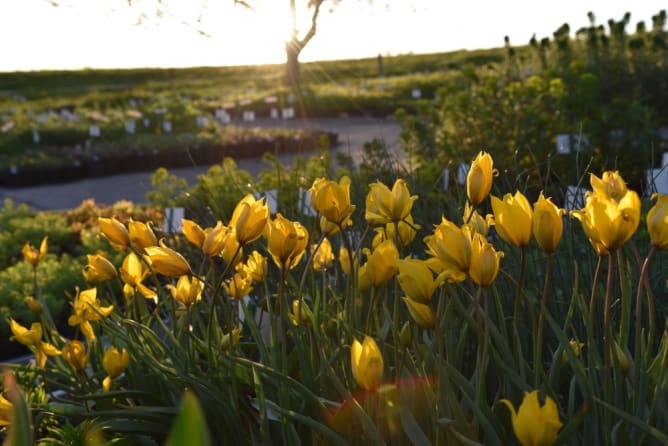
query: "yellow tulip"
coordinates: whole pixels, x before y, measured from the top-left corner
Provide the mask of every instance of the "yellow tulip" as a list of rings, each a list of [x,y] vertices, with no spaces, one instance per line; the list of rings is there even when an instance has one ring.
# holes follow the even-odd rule
[[[479,233],[485,237],[487,236],[489,227],[487,220],[474,209],[469,205],[468,200],[465,204],[465,207],[463,216],[464,220],[463,223],[469,225],[472,231]]]
[[[32,311],[38,314],[42,314],[44,309],[41,303],[36,299],[32,296],[28,296],[23,299],[26,304],[30,309]]]
[[[205,231],[195,222],[191,220],[187,219],[182,219],[182,231],[184,235],[188,241],[196,246],[201,249],[203,245],[206,235]]]
[[[492,179],[495,172],[492,157],[487,153],[481,150],[473,161],[470,169],[467,175],[466,181],[468,202],[473,206],[476,206],[483,202],[491,190],[492,184]]]
[[[430,328],[434,327],[435,323],[435,319],[434,314],[431,308],[428,304],[421,302],[415,300],[408,297],[403,297],[403,299],[406,304],[410,314],[412,318],[420,327],[425,328]]]
[[[436,288],[440,283],[435,281],[432,272],[425,261],[421,260],[408,258],[403,260],[397,260],[396,265],[398,271],[397,280],[401,288],[407,297],[417,302],[425,304],[429,303]]]
[[[570,347],[573,351],[575,357],[579,357],[581,353],[582,349],[585,345],[584,343],[576,341],[575,339],[571,339],[569,342]],[[568,361],[568,356],[565,350],[561,352],[563,353],[561,358],[563,363],[567,363]]]
[[[147,247],[145,250],[146,254],[144,257],[150,267],[156,272],[165,276],[172,277],[180,276],[191,273],[191,270],[189,264],[181,254],[165,246],[164,241],[160,240],[160,246]]]
[[[596,249],[602,256],[601,252],[616,250],[629,240],[637,229],[640,219],[641,203],[637,193],[629,189],[626,194],[618,202],[611,198],[594,194],[588,194],[585,209],[571,211],[571,215],[580,220],[586,235],[595,248],[600,244],[605,250]]]
[[[269,208],[264,198],[257,200],[249,193],[238,203],[233,212],[229,225],[235,235],[237,242],[242,245],[252,242],[261,236],[270,217]]]
[[[533,234],[538,244],[545,252],[550,253],[554,252],[561,239],[563,231],[563,220],[564,210],[559,208],[552,202],[550,198],[545,199],[541,191],[538,201],[534,204],[533,215]]]
[[[229,237],[230,232],[228,227],[223,225],[221,221],[218,221],[214,227],[204,229],[204,237],[200,246],[204,255],[208,257],[213,257],[219,255],[225,249],[227,240]]]
[[[321,245],[317,247],[317,251],[315,251],[317,245],[313,244],[311,248],[312,249],[313,257],[312,261],[314,270],[318,271],[322,271],[330,268],[335,258],[333,252],[331,244],[327,238],[324,238],[320,244]]]
[[[10,425],[13,417],[13,404],[1,395],[0,396],[0,426],[6,426]]]
[[[310,308],[304,303],[298,299],[293,299],[291,310],[288,314],[289,318],[293,325],[298,326],[304,324],[309,324],[311,315],[312,315]]]
[[[396,266],[396,262],[399,258],[399,254],[394,242],[390,240],[386,240],[379,245],[369,254],[367,249],[367,262],[366,264],[369,281],[371,285],[377,288],[391,279],[395,275],[397,270]]]
[[[618,202],[625,196],[628,190],[624,181],[617,171],[605,171],[600,179],[594,174],[590,174],[590,183],[594,192],[594,194],[606,197]]]
[[[265,279],[267,272],[267,259],[257,251],[253,251],[247,259],[245,263],[240,263],[236,265],[236,271],[244,271],[251,279],[253,283],[262,283]]]
[[[424,241],[427,246],[427,254],[439,260],[438,272],[444,276],[448,281],[455,282],[460,282],[465,280],[471,263],[471,242],[472,236],[470,226],[464,225],[460,228],[452,222],[443,217],[441,223],[436,226],[432,235],[425,237]]]
[[[130,246],[130,237],[127,228],[121,222],[114,218],[107,218],[99,217],[98,222],[101,231],[114,248],[118,250],[122,250]]]
[[[226,263],[235,266],[243,259],[243,250],[242,245],[238,242],[236,236],[230,231],[227,236],[223,239],[222,250],[220,251],[220,255]]]
[[[369,185],[370,190],[366,199],[366,209],[365,218],[370,225],[375,226],[392,222],[398,222],[404,219],[410,214],[413,203],[419,197],[415,196],[411,196],[406,183],[404,179],[397,179],[395,182],[391,191],[385,184],[378,182]]]
[[[362,344],[355,338],[351,347],[351,355],[352,373],[354,378],[358,385],[366,390],[374,390],[379,386],[382,380],[384,369],[384,363],[382,354],[374,339],[366,335]]]
[[[131,288],[132,292],[130,293],[133,298],[135,291],[139,291],[146,299],[152,299],[157,298],[157,293],[143,284],[142,282],[149,273],[149,271],[145,265],[134,252],[130,252],[125,258],[120,269],[120,277],[125,284]]]
[[[114,306],[112,305],[106,307],[102,307],[97,299],[97,288],[92,288],[82,291],[78,290],[73,303],[73,309],[74,313],[68,319],[68,326],[74,326],[79,325],[80,330],[89,341],[96,339],[96,337],[90,322],[100,320],[102,316],[109,316],[113,310]]]
[[[238,300],[243,298],[249,294],[253,289],[252,285],[253,283],[251,277],[244,272],[237,272],[227,281],[222,283],[224,288],[230,296]]]
[[[343,176],[338,183],[334,181],[330,181],[320,178],[315,180],[310,190],[311,196],[311,206],[327,220],[332,223],[343,226],[349,225],[350,218],[356,207],[350,203],[350,187],[351,181],[349,177]]]
[[[125,349],[119,349],[111,345],[104,353],[103,358],[103,366],[108,376],[103,381],[103,390],[106,392],[110,390],[112,380],[119,376],[127,369],[129,362],[129,352]]]
[[[241,330],[238,328],[233,328],[231,332],[223,335],[221,341],[221,349],[224,351],[228,351],[232,348],[236,347],[240,341],[241,335]]]
[[[340,230],[340,226],[327,220],[324,216],[320,216],[319,223],[321,233],[327,236],[333,235],[338,233]],[[352,220],[348,219],[343,225],[341,225],[344,229],[352,224]]]
[[[395,232],[395,222],[388,223],[383,227],[375,228],[376,235],[374,237],[372,241],[372,248],[374,248],[385,240],[391,240],[398,244],[402,248],[408,246],[413,240],[417,234],[417,230],[421,228],[420,224],[415,224],[411,215],[410,214],[404,219],[396,224],[399,230],[399,237],[396,239]]]
[[[505,399],[500,401],[510,409],[513,430],[520,443],[524,446],[548,446],[553,444],[562,426],[556,404],[550,397],[546,396],[544,405],[541,406],[538,397],[538,391],[536,390],[528,393],[526,391],[523,400],[516,412],[514,407],[511,402]]]
[[[343,272],[346,276],[351,276],[351,265],[356,268],[357,263],[357,259],[354,258],[351,264],[350,254],[347,248],[341,247],[339,250],[339,263]]]
[[[652,199],[657,199],[656,204],[651,208],[647,214],[647,226],[651,242],[653,246],[660,250],[668,250],[668,195],[660,194],[653,194]]]
[[[371,285],[368,272],[367,263],[358,268],[358,290],[363,293],[370,289]]]
[[[530,240],[532,232],[532,208],[525,196],[521,192],[517,191],[514,195],[508,194],[504,195],[503,199],[492,196],[491,201],[493,212],[493,223],[500,237],[508,243],[518,247],[522,247],[527,246]]]
[[[285,218],[279,213],[274,220],[269,223],[267,233],[268,249],[274,261],[278,267],[285,271],[294,268],[300,261],[308,245],[308,233],[304,227],[298,222],[294,222]]]
[[[196,277],[191,277],[187,275],[183,275],[178,280],[176,286],[169,284],[167,286],[174,299],[187,307],[201,300],[201,294],[204,288],[204,283]]]
[[[492,284],[496,278],[498,274],[500,266],[500,260],[503,256],[503,252],[497,252],[493,246],[484,238],[479,234],[475,234],[471,246],[471,265],[469,270],[469,274],[472,280],[480,287],[486,287]]]
[[[10,329],[13,335],[9,340],[15,340],[20,343],[27,346],[34,346],[41,342],[43,332],[41,323],[36,322],[32,323],[30,329],[24,327],[14,320],[10,318]]]
[[[116,267],[105,257],[99,254],[88,254],[87,256],[88,264],[83,267],[83,274],[86,281],[91,284],[97,284],[114,279],[117,275]]]
[[[48,248],[48,237],[43,237],[39,250],[35,248],[28,242],[25,244],[22,250],[22,254],[24,258],[24,260],[31,264],[35,269],[46,255]]]
[[[84,370],[89,358],[89,351],[85,347],[83,343],[77,340],[71,340],[66,343],[62,350],[62,355],[65,360],[75,371],[80,372]]]
[[[144,249],[149,246],[153,246],[157,245],[157,239],[151,226],[151,222],[146,223],[135,221],[131,219],[128,223],[128,231],[131,245],[139,252],[143,253]]]

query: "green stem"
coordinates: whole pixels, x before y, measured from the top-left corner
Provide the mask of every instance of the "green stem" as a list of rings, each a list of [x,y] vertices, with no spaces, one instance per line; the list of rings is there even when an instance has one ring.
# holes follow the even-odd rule
[[[612,296],[614,285],[614,251],[608,257],[608,267],[605,298],[604,305],[604,324],[603,328],[604,332],[604,342],[605,362],[606,368],[610,363],[611,345],[611,335],[612,331],[610,326],[611,322],[611,308]]]
[[[526,264],[526,249],[524,245],[520,249],[520,271],[516,287],[516,291],[513,314],[513,330],[515,353],[515,358],[519,365],[519,359],[521,355],[521,345],[519,331],[519,319],[520,305],[522,294],[522,288],[524,280]]]
[[[646,276],[649,263],[656,250],[655,246],[653,244],[642,266],[637,288],[635,315],[635,349],[634,353],[636,366],[640,363],[641,338],[642,322],[642,295],[644,280]],[[649,321],[651,327],[653,324],[651,318]],[[648,348],[652,348],[648,342]]]
[[[377,290],[375,287],[371,287],[370,293],[371,292],[370,302],[367,314],[365,328],[365,333],[369,334],[370,332],[370,325],[375,304],[377,294]]]
[[[589,306],[589,319],[593,328],[594,317],[596,305],[596,291],[602,269],[604,256],[599,255],[597,264],[592,284]]]
[[[551,253],[548,253],[546,263],[546,274],[542,298],[541,298],[539,319],[538,324],[538,332],[535,339],[534,350],[534,386],[536,389],[541,381],[541,377],[544,373],[542,362],[543,339],[544,331],[545,310],[547,302],[549,286],[551,280],[552,258]]]

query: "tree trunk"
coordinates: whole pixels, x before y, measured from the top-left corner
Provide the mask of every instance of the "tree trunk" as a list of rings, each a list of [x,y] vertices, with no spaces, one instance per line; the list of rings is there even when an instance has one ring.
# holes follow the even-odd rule
[[[300,86],[300,80],[299,57],[300,51],[298,42],[292,41],[286,43],[286,85],[294,91],[298,91]]]

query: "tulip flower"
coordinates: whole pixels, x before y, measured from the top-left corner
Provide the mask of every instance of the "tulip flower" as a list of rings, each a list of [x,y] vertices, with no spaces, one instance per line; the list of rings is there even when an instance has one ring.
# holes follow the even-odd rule
[[[403,300],[406,304],[412,319],[414,320],[416,324],[423,328],[432,328],[435,324],[435,317],[431,308],[428,304],[414,300],[409,297],[404,297]]]
[[[312,261],[314,270],[319,271],[326,270],[330,268],[335,258],[333,252],[331,244],[327,238],[324,238],[319,246],[313,244],[311,248],[313,253],[313,257]],[[317,246],[317,252],[315,250]]]
[[[339,263],[343,272],[347,276],[351,276],[351,265],[357,265],[357,259],[354,258],[352,264],[351,262],[349,250],[342,246],[339,250]]]
[[[39,250],[35,248],[28,242],[25,244],[22,250],[22,254],[24,258],[24,260],[31,264],[35,269],[46,255],[48,248],[48,237],[43,237]]]
[[[236,271],[244,271],[251,279],[253,283],[260,283],[264,282],[267,272],[267,259],[257,251],[253,251],[247,259],[245,263],[236,264]]]
[[[125,349],[119,349],[111,345],[104,353],[103,358],[103,366],[108,376],[103,379],[103,390],[107,393],[110,389],[112,380],[119,376],[127,369],[129,362],[129,352]]]
[[[134,252],[130,252],[125,258],[120,269],[120,275],[122,280],[132,291],[130,295],[132,298],[137,290],[147,299],[152,299],[157,298],[157,293],[143,284],[142,282],[149,273],[149,271],[145,265]]]
[[[427,304],[431,301],[433,293],[440,282],[434,280],[433,274],[426,262],[421,260],[408,258],[403,260],[397,260],[396,265],[398,271],[397,280],[401,288],[408,298],[423,304]]]
[[[1,395],[0,396],[0,426],[6,426],[10,425],[13,415],[13,404]]]
[[[532,232],[532,218],[533,212],[531,206],[525,196],[521,192],[517,191],[514,195],[508,194],[504,195],[503,199],[492,196],[491,201],[493,212],[493,223],[500,237],[508,243],[518,247],[523,247],[527,246],[530,240]]]
[[[36,299],[32,296],[28,296],[23,299],[26,304],[30,309],[32,311],[38,314],[42,314],[44,310],[44,308],[42,304]]]
[[[87,256],[88,264],[83,267],[83,274],[86,281],[91,284],[95,285],[113,279],[117,276],[117,271],[113,264],[105,257],[99,254],[88,254]]]
[[[143,253],[145,248],[151,246],[157,246],[157,239],[151,226],[151,222],[143,223],[144,222],[135,221],[131,219],[128,223],[128,232],[131,244],[139,253]]]
[[[103,317],[109,316],[113,310],[113,305],[102,307],[97,299],[97,288],[91,288],[83,291],[78,290],[73,303],[73,309],[74,313],[68,319],[68,326],[74,326],[79,325],[80,330],[89,341],[95,340],[96,338],[93,328],[90,322],[99,320]]]
[[[533,234],[538,244],[545,252],[550,253],[554,252],[561,239],[563,231],[563,216],[565,211],[557,207],[548,197],[546,200],[541,192],[538,201],[534,204],[533,215]]]
[[[351,347],[351,355],[352,373],[354,378],[358,385],[366,390],[373,390],[377,388],[382,380],[384,368],[383,356],[374,339],[366,335],[362,344],[355,338]]]
[[[14,335],[9,340],[15,340],[24,345],[29,346],[35,355],[35,361],[38,367],[42,369],[45,367],[48,356],[56,356],[62,353],[53,345],[47,342],[42,341],[42,327],[40,323],[33,323],[30,329],[25,328],[12,319],[10,319],[10,329]]]
[[[471,263],[471,227],[465,224],[461,228],[443,217],[441,223],[436,226],[432,235],[425,237],[424,241],[428,248],[427,253],[439,261],[430,263],[433,265],[437,264],[437,271],[445,277],[448,281],[455,282],[460,282],[465,280]]]
[[[363,293],[370,289],[371,285],[368,272],[367,263],[358,268],[358,290]]]
[[[647,226],[651,242],[651,244],[660,250],[668,250],[668,195],[660,194],[653,194],[652,199],[657,199],[656,204],[651,208],[647,214]]]
[[[236,238],[237,242],[242,245],[252,242],[261,236],[270,217],[269,208],[264,199],[256,200],[253,195],[248,194],[238,203],[233,212],[229,225]]]
[[[253,283],[251,277],[242,271],[240,272],[236,272],[229,280],[222,283],[223,287],[227,292],[230,296],[238,300],[242,299],[250,293],[253,289],[252,285]]]
[[[204,283],[196,277],[191,277],[187,275],[183,275],[178,280],[176,286],[169,284],[168,283],[167,288],[170,292],[175,300],[187,307],[201,300],[201,295],[204,288]]]
[[[235,327],[230,332],[223,335],[221,341],[221,349],[224,351],[228,351],[232,348],[236,347],[241,337],[241,330]]]
[[[107,218],[99,217],[98,222],[101,232],[115,249],[119,250],[123,250],[130,246],[131,243],[129,233],[126,227],[121,222],[114,218]]]
[[[617,171],[605,171],[600,179],[594,174],[590,174],[590,183],[594,192],[594,194],[606,197],[618,202],[625,196],[628,190],[624,181]]]
[[[387,186],[380,182],[377,182],[369,185],[370,189],[366,199],[366,209],[365,218],[370,225],[376,226],[392,222],[398,222],[404,219],[410,214],[413,203],[419,197],[415,196],[411,196],[406,183],[404,179],[397,179],[395,182],[391,191]]]
[[[386,240],[370,253],[366,250],[367,257],[368,256],[366,265],[369,281],[371,285],[377,288],[391,279],[396,274],[396,262],[399,258],[399,254],[394,242],[390,240]]]
[[[417,234],[417,230],[421,228],[420,224],[415,224],[411,215],[409,214],[405,219],[397,223],[396,226],[399,230],[399,237],[396,239],[395,232],[395,223],[388,223],[383,227],[375,228],[376,235],[374,237],[372,241],[372,247],[374,248],[384,240],[391,240],[398,244],[402,248],[408,246],[413,240]]]
[[[334,181],[330,181],[320,178],[315,180],[310,190],[311,198],[311,206],[318,212],[328,221],[342,227],[350,224],[350,218],[356,207],[350,203],[350,187],[351,181],[349,177],[343,176],[338,183]]]
[[[75,340],[71,340],[66,343],[62,350],[62,357],[75,371],[80,372],[84,370],[87,364],[89,357],[89,352],[81,341]]]
[[[164,240],[160,240],[160,246],[146,247],[144,258],[150,267],[156,272],[165,276],[171,277],[175,277],[191,273],[191,270],[189,264],[181,254],[165,246]]]
[[[479,233],[485,237],[487,236],[489,227],[487,220],[474,209],[466,201],[463,217],[463,223],[469,225],[472,232],[476,232]]]
[[[304,324],[309,324],[312,313],[309,307],[299,299],[294,299],[292,302],[292,306],[288,316],[293,325],[298,326]]]
[[[222,241],[222,250],[220,250],[220,255],[226,263],[235,266],[243,259],[243,250],[242,246],[238,241],[236,237],[232,232],[228,232],[228,234]]]
[[[492,184],[492,178],[496,171],[493,167],[493,162],[492,157],[487,153],[481,150],[473,161],[470,169],[467,175],[466,181],[468,202],[474,207],[482,203],[491,190]]]
[[[585,345],[584,343],[576,341],[575,339],[571,339],[569,342],[570,347],[573,351],[575,357],[579,357],[581,353],[582,349]],[[568,356],[565,350],[563,350],[561,359],[563,363],[567,363],[568,361]]]
[[[268,249],[276,265],[284,271],[294,268],[300,261],[308,245],[308,233],[304,227],[298,222],[293,222],[285,218],[279,213],[274,220],[269,223],[267,233]]]
[[[492,284],[496,278],[498,274],[500,266],[500,259],[504,256],[503,252],[497,252],[494,247],[479,234],[475,234],[471,244],[471,265],[469,270],[469,274],[472,280],[480,287],[486,287]]]
[[[637,193],[629,189],[619,202],[607,197],[590,193],[587,197],[586,204],[584,209],[571,211],[571,215],[580,221],[587,236],[599,255],[604,255],[619,248],[631,237],[638,227],[640,219],[641,203]]]
[[[545,396],[545,402],[541,407],[538,396],[538,390],[527,393],[526,392],[517,412],[510,401],[503,399],[500,402],[506,405],[510,411],[513,429],[516,436],[520,443],[524,446],[552,445],[555,441],[559,431],[562,426],[556,404],[550,397]]]
[[[202,248],[206,235],[205,231],[195,222],[191,220],[187,219],[182,219],[182,231],[187,240],[199,248]],[[222,227],[222,221],[221,224]]]

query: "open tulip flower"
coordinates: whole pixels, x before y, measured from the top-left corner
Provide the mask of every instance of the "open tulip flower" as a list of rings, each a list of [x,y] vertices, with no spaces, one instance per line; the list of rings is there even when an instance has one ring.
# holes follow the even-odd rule
[[[248,257],[244,263],[240,263],[235,266],[236,271],[243,270],[251,279],[253,283],[260,283],[264,282],[267,272],[267,258],[263,256],[257,251],[253,251]]]
[[[114,309],[113,305],[103,307],[97,299],[97,288],[90,288],[83,291],[78,290],[73,305],[73,313],[68,319],[68,325],[73,326],[79,326],[80,330],[89,341],[97,339],[90,321],[99,321],[103,317],[109,316]]]
[[[318,247],[315,243],[311,248],[313,253],[313,268],[317,271],[321,271],[329,269],[335,259],[331,244],[327,238],[324,238]],[[317,252],[315,250],[317,246]]]
[[[427,253],[436,261],[432,261],[431,265],[450,282],[460,282],[465,280],[471,263],[471,242],[472,238],[471,227],[467,225],[460,227],[443,217],[441,223],[435,227],[432,235],[425,237],[424,241],[427,246]]]
[[[493,212],[493,223],[500,237],[508,243],[518,247],[523,247],[527,246],[531,238],[532,230],[532,220],[533,212],[531,206],[526,198],[520,191],[516,191],[514,195],[508,194],[504,195],[503,199],[492,196],[491,201]]]
[[[88,362],[90,352],[81,341],[75,340],[71,340],[66,343],[62,350],[62,357],[75,371],[80,372],[84,370]]]
[[[279,213],[274,220],[269,223],[266,236],[268,244],[268,249],[276,265],[284,271],[286,271],[296,267],[304,254],[308,243],[308,233],[304,227],[298,222],[294,222],[287,219]]]
[[[134,252],[130,252],[125,258],[120,269],[120,276],[122,280],[132,291],[133,296],[137,290],[147,299],[152,299],[157,297],[157,293],[143,284],[143,281],[149,273],[148,269],[145,265]]]
[[[487,152],[481,151],[473,161],[466,178],[466,187],[468,202],[475,207],[482,203],[491,191],[493,177],[496,171],[493,167],[493,162],[492,158]]]
[[[311,206],[318,212],[328,221],[338,226],[345,226],[349,224],[349,220],[356,207],[350,203],[350,187],[351,181],[349,177],[343,176],[338,183],[334,181],[329,181],[323,178],[316,179],[313,184],[310,190],[311,196]]]
[[[590,181],[594,194],[606,197],[618,202],[625,196],[628,190],[626,184],[617,171],[605,171],[600,179],[594,173],[590,174]]]
[[[253,281],[249,275],[242,271],[237,271],[229,280],[222,283],[222,285],[229,295],[235,299],[239,300],[242,299],[249,294],[252,290]]]
[[[442,280],[438,281],[434,280],[433,274],[425,261],[416,259],[407,258],[396,262],[398,273],[397,280],[401,288],[406,296],[417,302],[425,304],[430,302],[436,288]]]
[[[651,242],[653,246],[660,250],[668,250],[668,195],[660,194],[653,194],[652,198],[657,200],[656,204],[650,209],[647,215],[647,226]]]
[[[201,295],[204,287],[204,283],[200,279],[186,275],[183,275],[178,280],[176,286],[169,284],[168,283],[167,288],[175,299],[182,304],[187,307],[201,300]]]
[[[88,264],[83,269],[83,274],[86,281],[91,284],[98,284],[113,279],[117,277],[117,271],[113,264],[105,257],[99,254],[87,254]]]
[[[384,362],[382,354],[374,339],[369,336],[365,336],[362,344],[355,338],[351,347],[351,357],[352,373],[355,380],[359,386],[366,390],[373,390],[379,387],[382,380],[384,369]]]
[[[511,413],[512,426],[515,434],[522,446],[551,446],[555,441],[558,433],[562,426],[556,404],[550,397],[546,396],[544,405],[540,404],[537,390],[525,394],[522,402],[517,411],[509,400],[503,399],[500,401],[507,406]]]
[[[383,225],[390,222],[398,222],[403,220],[410,214],[413,204],[413,202],[417,200],[418,196],[411,196],[406,183],[404,179],[397,179],[394,184],[391,191],[384,183],[378,182],[369,185],[370,190],[366,199],[366,209],[365,218],[371,226]]]
[[[22,254],[25,260],[33,266],[33,268],[36,268],[46,255],[48,248],[48,237],[43,237],[39,250],[35,248],[28,242],[25,244],[22,250]]]
[[[24,345],[31,347],[35,355],[35,361],[38,367],[42,369],[45,367],[48,356],[56,356],[62,353],[53,345],[47,342],[42,341],[42,336],[43,332],[41,323],[32,323],[30,330],[24,327],[12,319],[10,319],[10,329],[14,335],[9,340],[15,340]]]
[[[260,237],[263,233],[270,216],[269,208],[264,199],[256,200],[253,195],[248,194],[238,203],[233,212],[229,225],[236,238],[237,242],[242,245],[252,242]]]

